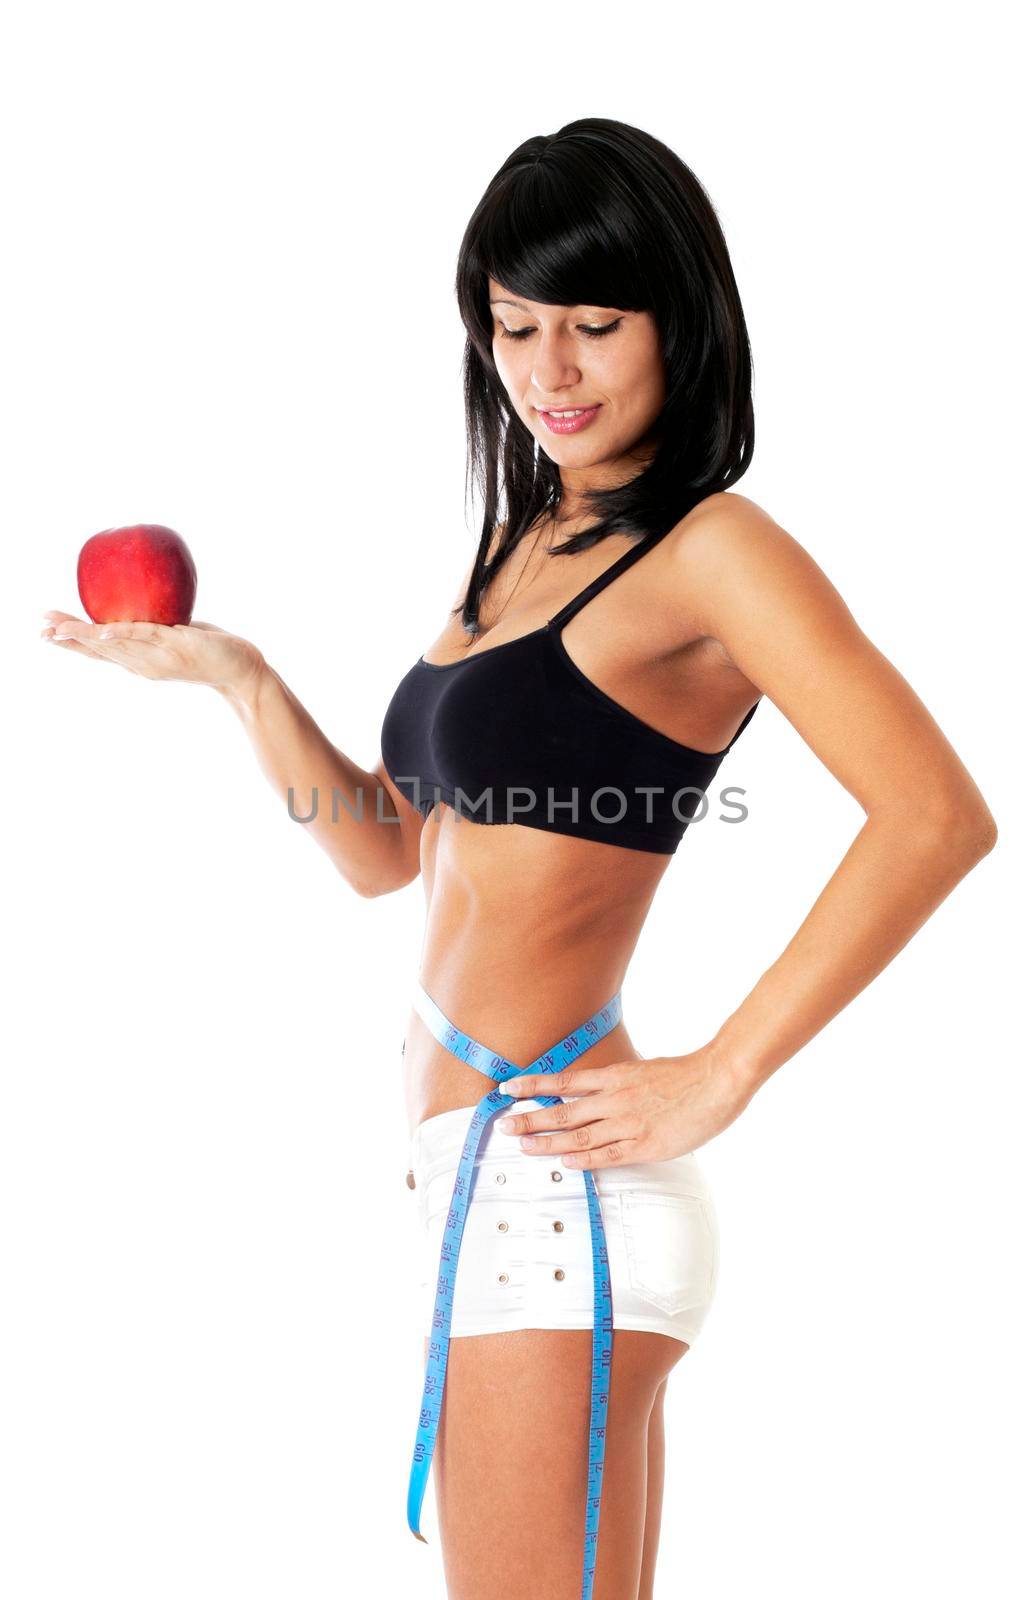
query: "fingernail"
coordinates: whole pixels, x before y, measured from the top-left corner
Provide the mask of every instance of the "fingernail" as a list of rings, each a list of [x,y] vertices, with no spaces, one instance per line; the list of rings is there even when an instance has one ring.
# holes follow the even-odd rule
[[[497,1128],[504,1132],[508,1132],[512,1129],[513,1125],[512,1119],[499,1119],[496,1124]]]

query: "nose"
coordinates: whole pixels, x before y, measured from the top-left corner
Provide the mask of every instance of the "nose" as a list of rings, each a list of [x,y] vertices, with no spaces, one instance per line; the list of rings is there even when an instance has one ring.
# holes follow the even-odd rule
[[[544,335],[537,344],[531,379],[537,393],[548,396],[557,395],[562,388],[572,388],[581,382],[581,371],[573,360],[567,343],[559,336],[548,338]]]

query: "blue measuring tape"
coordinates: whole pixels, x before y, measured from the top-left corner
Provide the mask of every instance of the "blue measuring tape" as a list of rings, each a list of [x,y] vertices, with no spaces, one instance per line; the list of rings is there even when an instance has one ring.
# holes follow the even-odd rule
[[[457,1171],[441,1249],[424,1388],[409,1483],[407,1516],[410,1530],[425,1543],[419,1524],[442,1407],[459,1252],[475,1176],[475,1163],[486,1126],[495,1113],[515,1103],[515,1098],[493,1089],[474,1108]],[[613,1316],[606,1238],[594,1179],[591,1171],[582,1168],[591,1232],[594,1292],[589,1458],[582,1591],[582,1600],[592,1600],[599,1524],[609,1385],[613,1347]],[[622,1014],[621,995],[617,994],[585,1022],[523,1069],[468,1036],[451,1023],[420,985],[415,990],[414,1007],[437,1041],[462,1061],[499,1083],[518,1075],[560,1072],[619,1024]],[[537,1097],[544,1106],[563,1103],[561,1096]]]

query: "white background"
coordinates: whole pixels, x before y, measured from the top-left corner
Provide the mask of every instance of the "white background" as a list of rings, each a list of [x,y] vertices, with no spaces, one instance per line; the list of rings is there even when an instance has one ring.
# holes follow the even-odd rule
[[[672,1376],[659,1600],[1021,1595],[1025,1217],[1021,799],[1024,366],[1020,73],[1005,5],[425,8],[350,16],[334,5],[203,5],[22,6],[2,28],[2,501],[8,625],[4,632],[6,1029],[0,1124],[0,1588],[11,1600],[321,1598],[352,1591],[359,1562],[387,1593],[444,1596],[433,1499],[426,1501],[427,1549],[407,1533],[403,1507],[422,1378],[413,1281],[415,1222],[398,1051],[421,938],[421,884],[369,903],[354,895],[262,778],[242,728],[212,690],[147,681],[38,641],[43,609],[81,610],[74,579],[78,548],[97,529],[149,520],[181,531],[200,568],[197,616],[253,638],[336,743],[369,767],[392,686],[439,629],[478,528],[466,505],[454,263],[463,227],[491,176],[518,142],[586,114],[631,121],[669,142],[707,186],[726,232],[754,345],[757,454],[740,488],[805,544],[944,728],[999,819],[1000,843],[880,978],[762,1089],[742,1118],[702,1152],[723,1228],[720,1291],[702,1336]],[[691,830],[662,885],[625,989],[626,1018],[644,1053],[687,1051],[706,1040],[784,947],[859,827],[862,814],[768,701],[730,761],[752,809],[746,826]]]

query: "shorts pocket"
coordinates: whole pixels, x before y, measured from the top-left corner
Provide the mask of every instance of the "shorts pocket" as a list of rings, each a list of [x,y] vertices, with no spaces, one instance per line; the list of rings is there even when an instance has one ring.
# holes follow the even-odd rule
[[[716,1263],[716,1243],[713,1223],[706,1201],[698,1195],[627,1192],[621,1194],[625,1246],[631,1284],[636,1293],[670,1315],[704,1305],[713,1297]]]

